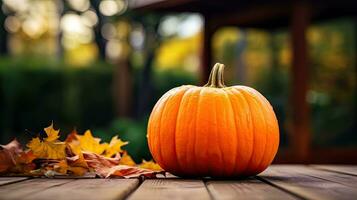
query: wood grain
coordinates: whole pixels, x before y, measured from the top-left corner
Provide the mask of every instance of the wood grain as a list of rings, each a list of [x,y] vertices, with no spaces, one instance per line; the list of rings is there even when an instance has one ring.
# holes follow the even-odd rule
[[[231,180],[227,181],[223,180],[209,181],[206,182],[207,187],[213,198],[218,200],[249,199],[255,200],[264,199],[285,199],[283,200],[297,199],[297,198],[288,193],[287,193],[268,184],[256,179],[251,178],[247,180]]]
[[[49,188],[43,191],[38,192],[27,196],[22,199],[30,199],[34,200],[47,199],[65,200],[70,199],[82,199],[89,200],[96,199],[107,200],[122,199],[128,195],[131,192],[136,189],[139,184],[139,179],[79,179],[68,183],[54,187]]]
[[[25,177],[0,177],[0,186],[3,185],[7,184],[14,183],[26,180],[29,178]]]
[[[346,174],[338,173],[319,169],[308,166],[303,166],[300,165],[296,166],[280,166],[279,169],[285,169],[289,170],[294,173],[305,174],[310,176],[319,178],[324,179],[328,181],[336,182],[353,188],[357,188],[357,177]]]
[[[145,180],[142,184],[129,198],[131,200],[151,199],[155,200],[166,199],[174,200],[179,199],[183,199],[187,200],[188,199],[203,200],[210,199],[210,196],[207,190],[203,181],[201,180],[196,180],[174,179],[148,179],[150,180]]]
[[[320,169],[336,172],[341,173],[353,175],[357,176],[357,166],[353,165],[313,165],[311,166]]]
[[[4,200],[9,199],[23,199],[29,195],[32,194],[42,191],[44,191],[49,188],[61,185],[73,181],[73,179],[50,179],[45,178],[41,179],[32,179],[12,184],[0,186],[0,199]]]
[[[334,199],[357,199],[357,189],[354,188],[341,183],[329,180],[331,177],[324,178],[323,175],[316,177],[317,172],[310,174],[311,170],[302,166],[272,166],[258,176],[268,182],[278,187],[295,194],[303,198],[310,199],[327,199],[325,200]]]

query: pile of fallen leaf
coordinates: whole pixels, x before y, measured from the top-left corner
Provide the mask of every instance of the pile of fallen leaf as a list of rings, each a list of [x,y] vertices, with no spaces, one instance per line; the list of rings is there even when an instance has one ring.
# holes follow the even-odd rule
[[[93,137],[89,129],[82,135],[78,134],[76,130],[72,131],[67,137],[65,141],[59,141],[59,130],[54,130],[53,123],[48,127],[44,129],[45,134],[44,138],[39,135],[31,139],[27,144],[28,149],[24,150],[19,142],[15,139],[7,145],[0,145],[0,175],[29,176],[45,176],[49,177],[58,176],[80,176],[115,177],[129,178],[142,176],[149,177],[156,177],[157,174],[164,173],[160,166],[152,161],[144,161],[140,164],[136,164],[127,152],[122,150],[122,146],[128,144],[128,142],[124,142],[116,136],[111,139],[110,143],[102,143],[100,138]]]

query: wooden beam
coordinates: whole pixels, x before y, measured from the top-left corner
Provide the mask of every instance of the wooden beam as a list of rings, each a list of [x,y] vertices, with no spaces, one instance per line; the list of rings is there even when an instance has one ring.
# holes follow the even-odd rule
[[[137,10],[147,10],[164,9],[168,9],[187,4],[198,0],[173,0],[175,1],[169,0],[132,0],[130,1],[129,2],[129,8]]]
[[[203,36],[203,40],[201,57],[200,80],[201,84],[203,85],[207,82],[212,66],[212,38],[215,30],[214,30],[212,22],[212,19],[210,15],[204,15],[204,19]]]
[[[285,26],[289,23],[288,19],[286,18],[291,12],[291,6],[287,3],[281,3],[279,4],[269,4],[250,6],[243,9],[237,10],[236,12],[232,12],[218,13],[214,15],[212,23],[217,27],[228,26],[251,27],[265,28]]]
[[[311,136],[310,127],[310,111],[306,99],[308,88],[309,73],[308,60],[308,51],[307,46],[306,33],[310,20],[310,9],[307,3],[298,1],[294,4],[292,11],[291,31],[292,53],[291,88],[290,105],[292,106],[291,111],[291,136],[290,141],[292,145],[292,150],[297,161],[308,162],[308,159],[310,151]]]

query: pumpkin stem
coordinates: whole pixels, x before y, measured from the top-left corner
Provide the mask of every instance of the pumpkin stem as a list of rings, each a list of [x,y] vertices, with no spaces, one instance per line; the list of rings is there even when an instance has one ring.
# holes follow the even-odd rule
[[[209,79],[206,85],[203,86],[206,87],[211,87],[218,88],[222,88],[227,87],[224,84],[224,75],[223,77],[224,69],[224,64],[216,63],[213,67],[210,74]]]

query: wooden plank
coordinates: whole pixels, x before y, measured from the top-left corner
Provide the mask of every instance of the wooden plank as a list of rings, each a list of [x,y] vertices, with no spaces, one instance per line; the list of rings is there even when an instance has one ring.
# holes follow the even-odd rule
[[[28,177],[0,177],[0,186],[3,185],[4,185],[17,182],[23,181],[28,179]]]
[[[107,200],[122,199],[129,195],[130,193],[138,187],[139,183],[139,179],[79,179],[68,183],[54,187],[49,188],[43,191],[38,192],[27,196],[22,199],[29,199],[33,200],[44,199],[54,199],[58,200],[77,199],[84,199],[88,200],[95,199]]]
[[[226,200],[235,199],[253,199],[251,200],[258,199],[283,199],[287,200],[294,199],[299,199],[293,196],[292,195],[272,186],[259,180],[252,178],[245,180],[230,180],[228,181],[222,180],[209,181],[206,183],[207,187],[213,198],[218,200],[222,199]]]
[[[144,181],[140,187],[129,197],[130,200],[151,199],[155,200],[166,199],[174,200],[175,199],[188,199],[203,200],[210,199],[210,196],[207,190],[203,181],[201,180],[172,179],[150,179]]]
[[[312,174],[312,175],[307,172],[309,171],[301,171],[298,166],[272,166],[259,175],[262,180],[266,181],[273,185],[290,192],[296,195],[306,199],[324,199],[328,200],[333,199],[356,199],[357,195],[357,189],[337,182],[328,180],[314,176],[316,173]]]
[[[341,173],[353,175],[357,176],[357,166],[355,165],[310,165],[313,167],[320,169],[336,172]]]
[[[292,172],[290,173],[303,174],[319,178],[330,181],[339,183],[353,188],[357,188],[357,177],[355,176],[328,171],[326,171],[318,169],[311,167],[300,165],[293,166],[289,165],[284,165],[277,168],[281,169],[283,168],[290,171]]]
[[[9,199],[23,199],[27,196],[38,192],[43,191],[49,188],[61,185],[73,181],[73,179],[50,179],[44,178],[42,179],[33,179],[27,180],[20,182],[14,184],[4,185],[0,187],[0,196],[2,200]]]

